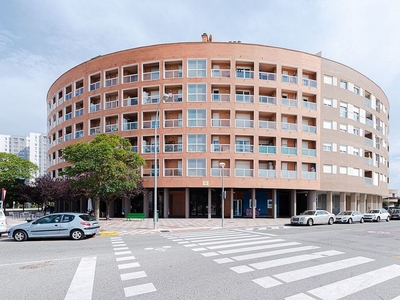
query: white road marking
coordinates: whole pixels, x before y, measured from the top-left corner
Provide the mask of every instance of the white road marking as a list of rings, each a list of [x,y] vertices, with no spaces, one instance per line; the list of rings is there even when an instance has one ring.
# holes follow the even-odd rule
[[[280,285],[282,284],[282,283],[270,277],[262,277],[264,278],[259,278],[252,280],[254,282],[262,287],[266,288],[265,289]]]
[[[92,298],[94,278],[96,265],[96,257],[85,257],[81,259],[79,264],[67,293],[65,300],[74,300],[78,299],[83,300],[91,300]]]
[[[295,295],[285,298],[285,300],[315,300],[315,298],[309,296],[303,293],[302,293]]]
[[[135,263],[130,263],[120,264],[118,265],[118,269],[125,269],[138,267],[141,265],[137,262],[133,262]]]
[[[237,240],[235,236],[235,239],[229,240],[224,240],[218,239],[218,241],[206,242],[201,242],[197,241],[195,242],[199,244],[197,245],[204,246],[212,245],[223,244],[229,242],[240,242],[244,240],[242,238],[238,239]],[[263,240],[270,238],[268,237],[262,237],[256,236],[258,237],[253,237],[246,239],[246,241]]]
[[[148,283],[146,284],[138,285],[125,288],[124,287],[125,295],[126,297],[130,297],[143,294],[152,292],[157,291],[157,290],[153,284],[152,283]]]
[[[220,259],[215,259],[214,261],[220,264],[226,263],[233,262],[233,260],[229,258],[224,258]]]
[[[273,251],[269,251],[243,255],[231,257],[233,259],[237,261],[249,260],[250,259],[265,257],[268,257],[272,255],[284,254],[298,251],[302,251],[302,249],[307,249],[305,250],[313,249],[312,246],[303,246],[305,247],[294,248],[284,249]],[[286,243],[275,244],[269,245],[265,245],[267,246],[263,249],[270,249],[284,247],[291,246],[295,246],[299,244],[300,243],[294,242],[288,242]]]
[[[132,260],[136,259],[135,256],[128,256],[124,257],[118,257],[117,256],[116,261],[121,261]]]
[[[123,250],[127,250],[130,248],[128,247],[114,247],[113,250],[116,251]]]
[[[265,249],[271,247],[268,245],[261,245],[259,246],[255,246],[242,248],[226,250],[218,251],[221,254],[230,254],[237,253],[254,251],[259,250]],[[268,243],[282,242],[286,240],[280,239],[274,239],[272,240],[268,240]]]
[[[237,247],[241,246],[254,245],[259,244],[270,243],[270,240],[263,240],[259,241],[254,241],[230,244],[214,246],[206,247],[211,250],[226,248]],[[293,244],[300,244],[298,243],[294,243],[293,241]]]
[[[353,294],[364,289],[371,287],[389,280],[400,276],[400,265],[391,265],[386,267],[356,276],[327,285],[309,291],[307,292],[311,294],[320,298],[324,300],[335,300],[343,298]]]
[[[147,274],[143,271],[139,271],[137,272],[127,273],[119,275],[121,276],[122,281],[141,278],[147,277]]]
[[[230,269],[239,274],[250,272],[255,270],[245,265],[241,265],[243,266],[239,266],[230,268]]]
[[[199,251],[203,251],[208,249],[206,248],[196,248],[191,250],[196,252]]]
[[[119,252],[115,252],[115,255],[121,255],[130,254],[133,252],[129,251],[121,251]]]
[[[348,268],[362,264],[367,263],[374,261],[374,259],[367,258],[363,257],[356,257],[332,262],[305,268],[283,273],[277,274],[273,276],[287,283],[296,281],[332,272]]]
[[[184,245],[184,247],[190,247],[199,246],[196,244],[188,244]]]
[[[220,255],[218,253],[214,252],[210,252],[206,253],[202,253],[202,255],[206,257],[215,256]]]
[[[236,239],[239,237],[260,237],[253,234],[235,234],[237,235],[227,237],[225,236],[217,236],[207,237],[195,238],[185,239],[189,241],[199,243],[197,242],[215,241],[227,240]],[[266,238],[265,236],[264,238]]]

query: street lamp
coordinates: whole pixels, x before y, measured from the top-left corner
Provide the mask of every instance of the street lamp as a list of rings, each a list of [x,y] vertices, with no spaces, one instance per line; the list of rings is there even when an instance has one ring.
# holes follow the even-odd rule
[[[221,227],[224,227],[224,201],[225,197],[224,184],[224,170],[225,164],[224,162],[220,162],[219,165],[222,169],[222,185],[221,202],[222,203],[221,205],[222,215],[221,222]]]
[[[153,214],[154,224],[154,229],[158,228],[157,227],[158,216],[157,209],[157,202],[158,198],[157,191],[157,179],[158,175],[157,156],[157,150],[158,152],[157,143],[157,129],[159,125],[159,114],[160,106],[161,102],[165,102],[170,96],[167,94],[163,94],[162,99],[159,101],[156,113],[155,123],[154,134],[154,142],[155,146],[154,151],[154,210]]]

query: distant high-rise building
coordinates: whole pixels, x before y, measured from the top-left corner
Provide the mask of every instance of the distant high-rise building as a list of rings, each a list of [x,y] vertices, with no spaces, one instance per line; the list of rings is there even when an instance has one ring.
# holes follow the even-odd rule
[[[40,168],[36,176],[40,176],[46,174],[47,164],[47,139],[46,134],[32,133],[27,134],[29,135],[23,136],[0,134],[0,152],[11,153],[28,160],[35,164]]]

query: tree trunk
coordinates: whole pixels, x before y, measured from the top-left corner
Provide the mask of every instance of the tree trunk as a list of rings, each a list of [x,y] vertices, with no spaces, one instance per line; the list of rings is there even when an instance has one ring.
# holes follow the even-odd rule
[[[98,222],[99,220],[100,204],[100,200],[98,196],[95,196],[93,200],[94,200],[94,207],[95,217]]]
[[[110,218],[110,208],[112,201],[111,203],[108,201],[106,201],[106,220],[109,220]]]

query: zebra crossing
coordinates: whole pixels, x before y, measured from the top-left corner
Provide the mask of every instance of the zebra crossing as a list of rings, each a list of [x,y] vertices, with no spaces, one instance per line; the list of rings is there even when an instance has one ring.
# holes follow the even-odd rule
[[[144,278],[148,275],[142,270],[137,270],[140,269],[140,263],[136,261],[136,257],[132,255],[132,250],[131,252],[121,237],[111,237],[110,239],[118,265],[118,269],[124,273],[120,274],[121,281],[126,281],[130,283],[134,283],[135,279]],[[124,288],[124,292],[126,297],[131,297],[149,293],[157,291],[157,290],[153,283],[148,283],[131,285]],[[128,272],[134,270],[134,272]]]
[[[300,282],[309,281],[304,289],[299,293],[287,296],[284,300],[310,300],[314,299],[333,300],[354,297],[355,293],[366,292],[373,287],[387,284],[392,285],[396,283],[392,279],[400,280],[400,265],[396,264],[384,266],[372,258],[360,256],[351,256],[345,252],[332,249],[323,249],[317,245],[304,245],[298,242],[286,240],[274,234],[237,229],[224,231],[180,233],[171,233],[163,236],[204,257],[211,259],[221,267],[225,267],[239,276],[245,276],[245,274],[254,274],[247,279],[257,286],[269,291],[279,286]],[[346,274],[338,280],[336,275],[334,282],[328,281],[321,286],[313,286],[313,278],[324,276],[328,276],[335,273]],[[362,266],[366,266],[364,273],[359,274],[353,271]],[[388,299],[400,299],[400,294]],[[302,289],[304,285],[297,285]]]

